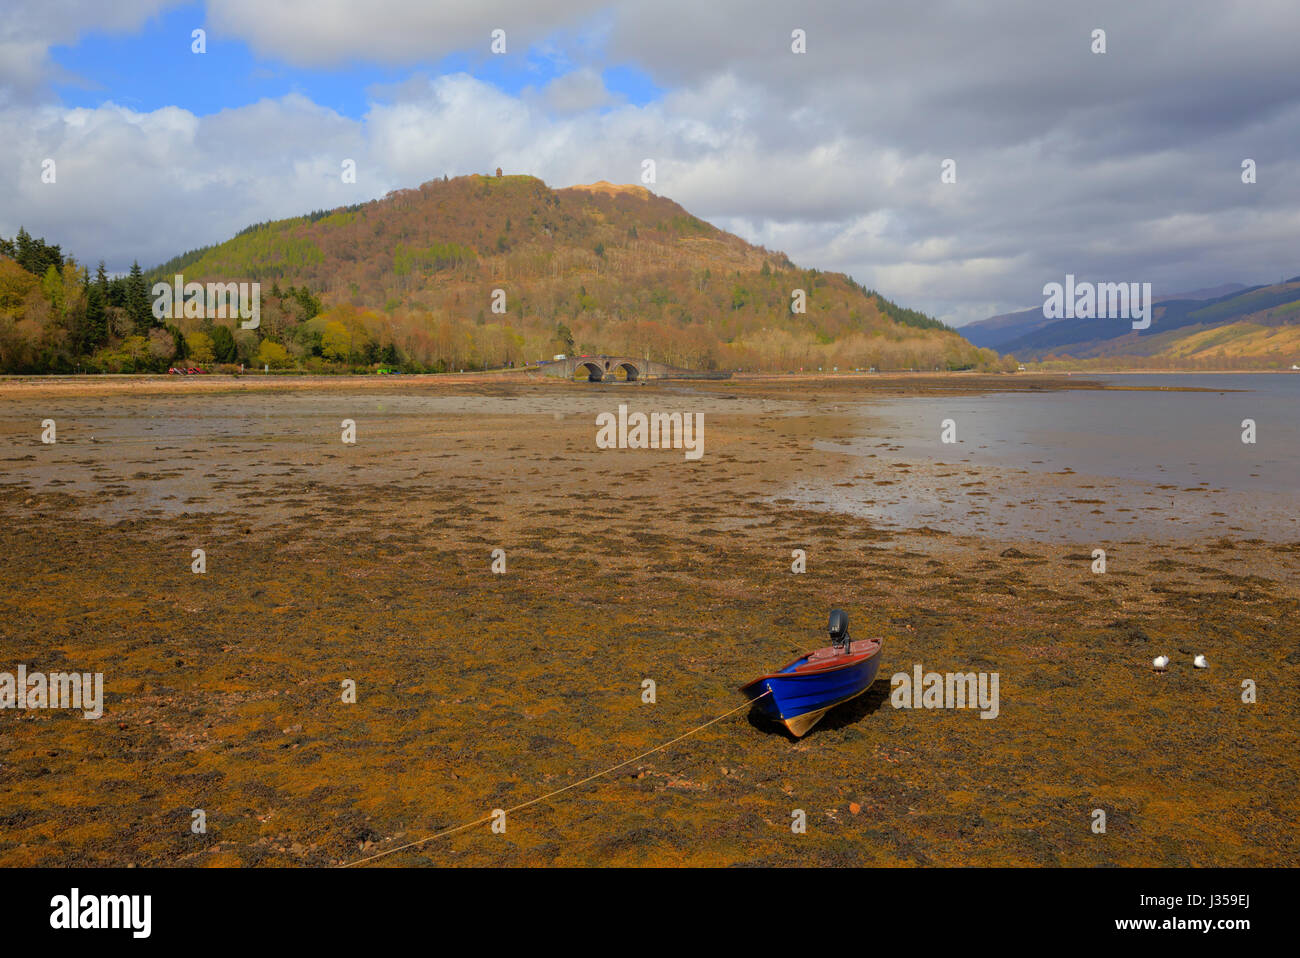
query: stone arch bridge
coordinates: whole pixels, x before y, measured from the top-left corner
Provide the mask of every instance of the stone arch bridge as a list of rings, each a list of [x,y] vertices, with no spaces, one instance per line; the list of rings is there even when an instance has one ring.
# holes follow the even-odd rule
[[[542,373],[559,378],[574,379],[585,373],[588,382],[610,382],[615,381],[644,382],[650,379],[728,379],[731,373],[722,371],[698,372],[670,366],[643,358],[603,355],[574,356],[559,360],[543,361],[538,364]]]

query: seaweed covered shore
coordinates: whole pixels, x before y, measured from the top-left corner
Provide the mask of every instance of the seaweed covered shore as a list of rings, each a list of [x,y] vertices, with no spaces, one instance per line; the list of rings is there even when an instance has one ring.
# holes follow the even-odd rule
[[[103,717],[62,710],[0,710],[0,865],[340,865],[513,806],[638,754],[739,705],[739,684],[820,644],[828,608],[848,609],[854,635],[884,637],[882,673],[872,690],[796,741],[742,712],[626,768],[510,816],[503,834],[482,825],[384,858],[389,865],[1300,865],[1300,755],[1295,748],[1300,544],[1239,534],[1188,540],[1107,542],[1107,572],[1093,573],[1092,542],[962,537],[927,528],[895,529],[794,501],[788,490],[811,477],[833,484],[886,482],[886,464],[851,462],[815,444],[862,429],[853,403],[946,390],[1075,388],[1063,377],[931,377],[596,386],[535,380],[439,377],[378,384],[124,381],[0,385],[0,668],[104,673]],[[594,417],[620,403],[705,414],[706,454],[694,463],[675,450],[596,449]],[[890,675],[924,669],[1000,674],[1000,714],[891,707]],[[57,421],[58,443],[39,443],[43,419]],[[356,444],[340,441],[342,420],[356,423]],[[791,832],[793,810],[807,813],[806,834]],[[1149,668],[1160,652],[1174,660],[1167,674]],[[1241,702],[1245,679],[1258,686],[1255,704]],[[1094,809],[1106,811],[1106,833],[1093,832]],[[791,572],[796,550],[806,553],[806,572]]]

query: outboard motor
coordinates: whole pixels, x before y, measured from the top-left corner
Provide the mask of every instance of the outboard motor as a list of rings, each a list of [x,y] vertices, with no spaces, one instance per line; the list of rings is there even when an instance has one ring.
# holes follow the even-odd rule
[[[830,611],[828,629],[833,646],[842,649],[845,654],[849,653],[851,646],[851,640],[849,635],[847,614],[842,610],[834,609]]]

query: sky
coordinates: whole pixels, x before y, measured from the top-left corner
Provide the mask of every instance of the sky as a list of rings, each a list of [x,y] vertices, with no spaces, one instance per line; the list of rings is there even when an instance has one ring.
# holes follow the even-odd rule
[[[555,188],[589,182],[640,183],[645,159],[655,160],[653,189],[715,225],[790,256],[800,266],[842,271],[900,303],[958,325],[1041,303],[1049,281],[1151,282],[1157,295],[1233,282],[1268,283],[1300,274],[1300,4],[1292,0],[1126,0],[1068,3],[1037,0],[812,0],[803,4],[765,0],[207,0],[7,0],[0,32],[0,235],[11,237],[21,225],[87,263],[103,259],[114,273],[223,240],[249,224],[373,199],[435,178],[495,170],[536,175]],[[1255,183],[1242,182],[1245,160],[1254,160]],[[346,160],[355,162],[355,183],[340,175]],[[497,30],[504,31],[505,53],[491,50]]]

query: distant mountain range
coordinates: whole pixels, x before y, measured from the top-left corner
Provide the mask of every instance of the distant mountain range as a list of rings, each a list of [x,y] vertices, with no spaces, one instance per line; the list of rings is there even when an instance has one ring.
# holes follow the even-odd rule
[[[1144,330],[1134,330],[1129,321],[1114,319],[1046,319],[1043,306],[997,316],[963,327],[959,330],[972,344],[1014,356],[1023,362],[1057,359],[1124,361],[1129,364],[1200,368],[1287,368],[1300,360],[1300,275],[1280,283],[1250,287],[1236,283],[1156,297],[1151,326]]]

